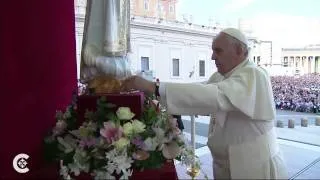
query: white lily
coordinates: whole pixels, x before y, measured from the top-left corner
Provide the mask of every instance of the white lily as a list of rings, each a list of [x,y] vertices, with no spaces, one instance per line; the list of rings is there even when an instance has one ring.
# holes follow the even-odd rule
[[[68,168],[69,168],[71,173],[74,173],[75,176],[78,176],[80,174],[80,170],[79,166],[76,165],[78,164],[73,163],[72,164],[68,164]]]
[[[105,179],[112,180],[117,179],[108,172],[106,171],[95,171],[95,173],[94,171],[95,175],[94,179],[97,180]]]
[[[144,142],[145,146],[144,146],[143,150],[148,151],[155,151],[158,145],[159,145],[157,140],[156,138],[152,138],[148,137]]]
[[[69,153],[73,151],[74,149],[71,145],[66,142],[63,138],[59,137],[57,139],[59,143],[63,146],[64,153]]]

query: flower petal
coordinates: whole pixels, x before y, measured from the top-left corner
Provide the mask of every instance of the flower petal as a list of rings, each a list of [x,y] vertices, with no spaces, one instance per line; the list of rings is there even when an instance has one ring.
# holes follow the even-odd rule
[[[172,142],[168,144],[165,144],[162,150],[163,156],[168,159],[173,159],[177,157],[180,153],[180,148],[176,142]]]

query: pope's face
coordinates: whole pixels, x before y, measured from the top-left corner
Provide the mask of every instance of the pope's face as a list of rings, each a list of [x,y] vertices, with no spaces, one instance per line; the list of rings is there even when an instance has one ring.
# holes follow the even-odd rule
[[[235,45],[228,39],[226,34],[222,33],[220,33],[214,40],[212,44],[212,55],[211,59],[215,61],[215,64],[219,73],[224,74],[232,70],[235,66],[235,62],[237,58],[236,56],[237,56]]]

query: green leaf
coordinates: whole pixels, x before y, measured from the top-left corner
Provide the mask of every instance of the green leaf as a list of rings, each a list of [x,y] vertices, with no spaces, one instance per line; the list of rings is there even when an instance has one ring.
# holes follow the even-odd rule
[[[100,169],[107,165],[107,160],[105,159],[97,159],[93,158],[89,161],[91,161],[91,165],[92,169]]]
[[[117,107],[116,105],[111,103],[107,103],[106,106],[106,108],[110,108],[109,109]]]
[[[44,144],[44,158],[46,162],[50,163],[56,161],[57,157],[58,159],[58,154],[60,150],[59,150],[58,146],[58,142],[54,140],[53,141],[49,139],[47,139],[51,137],[47,137],[46,139],[45,137]]]
[[[67,128],[68,130],[72,130],[77,129],[77,112],[75,111],[73,106],[69,106],[67,110],[68,111],[69,111],[71,115],[72,116],[66,119],[65,120],[67,124]]]
[[[73,159],[75,152],[74,150],[68,153],[66,153],[60,154],[60,159],[64,160],[63,161],[63,164],[66,165],[70,163],[73,163]]]
[[[91,110],[86,109],[85,115],[83,116],[85,116],[85,120],[88,121],[95,119],[94,118],[94,112],[90,111]]]

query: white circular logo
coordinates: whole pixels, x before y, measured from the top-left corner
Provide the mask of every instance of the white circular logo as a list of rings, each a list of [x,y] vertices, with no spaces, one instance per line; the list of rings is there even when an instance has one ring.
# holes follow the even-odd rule
[[[17,155],[16,155],[14,159],[13,160],[13,168],[19,173],[26,173],[30,170],[29,169],[27,166],[28,162],[27,164],[27,160],[29,157],[29,155],[22,153]]]

